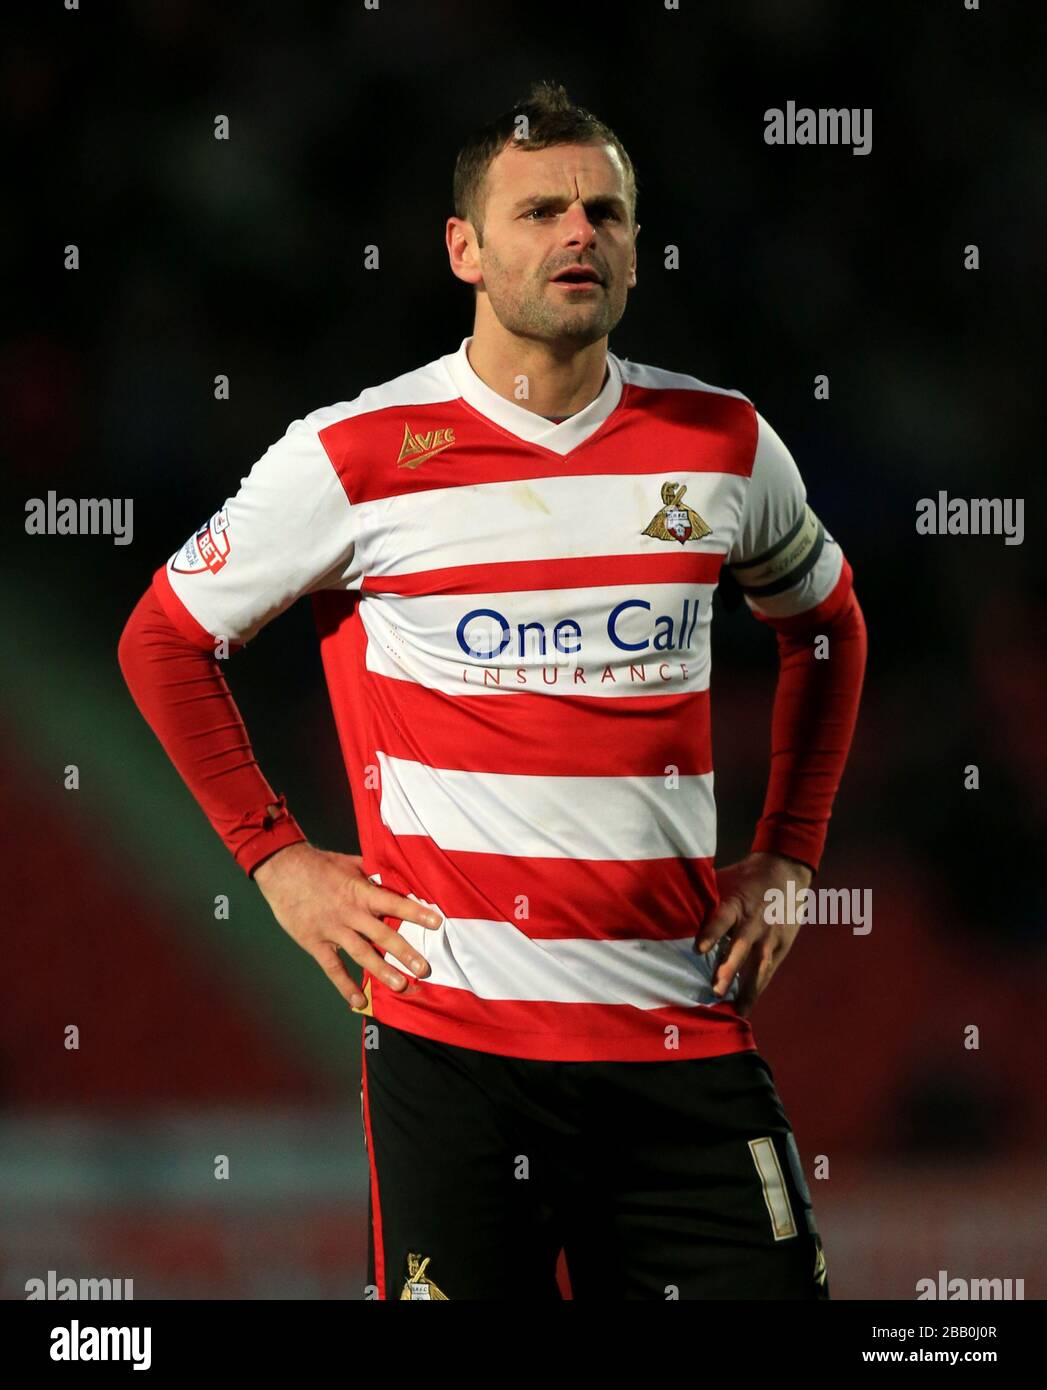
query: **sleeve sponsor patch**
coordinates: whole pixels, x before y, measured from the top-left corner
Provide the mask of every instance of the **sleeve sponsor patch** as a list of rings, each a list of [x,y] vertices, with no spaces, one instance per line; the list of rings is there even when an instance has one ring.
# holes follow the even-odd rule
[[[195,574],[207,572],[216,573],[227,563],[230,551],[229,522],[227,508],[221,508],[190,538],[172,560],[171,567],[174,572],[185,574]]]

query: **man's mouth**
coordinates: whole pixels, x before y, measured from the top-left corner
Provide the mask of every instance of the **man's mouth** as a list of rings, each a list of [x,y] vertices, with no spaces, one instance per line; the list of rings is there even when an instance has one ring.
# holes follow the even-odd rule
[[[560,286],[569,291],[577,292],[601,287],[603,283],[602,279],[593,267],[582,265],[575,265],[566,268],[553,277],[551,283]]]

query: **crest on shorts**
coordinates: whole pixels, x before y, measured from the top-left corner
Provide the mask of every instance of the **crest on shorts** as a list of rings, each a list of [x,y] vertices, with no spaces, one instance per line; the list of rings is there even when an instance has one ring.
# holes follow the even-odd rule
[[[431,1257],[425,1257],[409,1252],[407,1256],[408,1274],[399,1300],[434,1300],[449,1301],[446,1294],[444,1294],[426,1273]]]
[[[664,541],[678,541],[681,545],[690,539],[699,540],[711,533],[712,529],[693,508],[684,505],[682,501],[687,485],[665,481],[661,488],[662,507],[642,533]]]

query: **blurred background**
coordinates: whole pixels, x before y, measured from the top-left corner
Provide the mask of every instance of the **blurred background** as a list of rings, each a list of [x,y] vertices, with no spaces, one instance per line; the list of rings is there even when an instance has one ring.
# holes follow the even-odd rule
[[[872,890],[872,932],[808,925],[752,1018],[805,1158],[835,1298],[913,1298],[919,1277],[1024,1278],[1026,1299],[1046,1296],[1047,898],[1047,647],[1042,531],[1042,275],[1047,226],[1043,36],[1033,7],[746,0],[579,11],[468,0],[215,7],[200,0],[141,0],[37,13],[10,34],[0,73],[7,194],[2,395],[6,509],[2,734],[7,790],[0,803],[7,897],[0,1054],[0,1295],[18,1299],[33,1276],[133,1278],[135,1297],[362,1297],[366,1243],[366,1165],[359,1120],[360,1025],[225,852],[134,706],[116,664],[119,632],[154,571],[219,504],[290,421],[455,349],[471,328],[471,292],[450,275],[442,242],[455,153],[466,134],[550,76],[615,129],[639,170],[639,283],[610,345],[620,355],[745,391],[793,450],[815,509],[850,558],[871,641],[863,709],[817,885]],[[307,604],[298,604],[237,657],[227,673],[263,769],[316,843],[353,853],[359,847]],[[721,865],[746,854],[765,791],[776,643],[743,609],[715,622],[713,700]],[[873,109],[872,152],[764,144],[764,110],[787,103]],[[1025,539],[916,535],[916,501],[938,494],[1025,499]],[[134,537],[26,535],[25,501],[47,495],[134,498]],[[229,1155],[231,1180],[214,1181],[214,1155]],[[80,247],[80,270],[62,268],[67,244]],[[213,399],[217,374],[230,376],[230,400]],[[680,269],[662,268],[666,245],[680,247]],[[374,243],[382,269],[364,270],[364,246]],[[831,398],[814,400],[814,377],[826,373]],[[214,920],[218,893],[230,896],[229,920]],[[213,139],[218,114],[229,116],[230,140]],[[964,270],[964,247],[974,243],[981,269]]]

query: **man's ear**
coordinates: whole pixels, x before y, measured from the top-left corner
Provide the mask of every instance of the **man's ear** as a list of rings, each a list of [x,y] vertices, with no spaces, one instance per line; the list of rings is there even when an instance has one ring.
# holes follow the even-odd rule
[[[469,284],[477,285],[482,279],[482,272],[479,262],[477,238],[474,228],[469,221],[456,217],[450,217],[447,221],[445,232],[445,242],[453,275]]]

